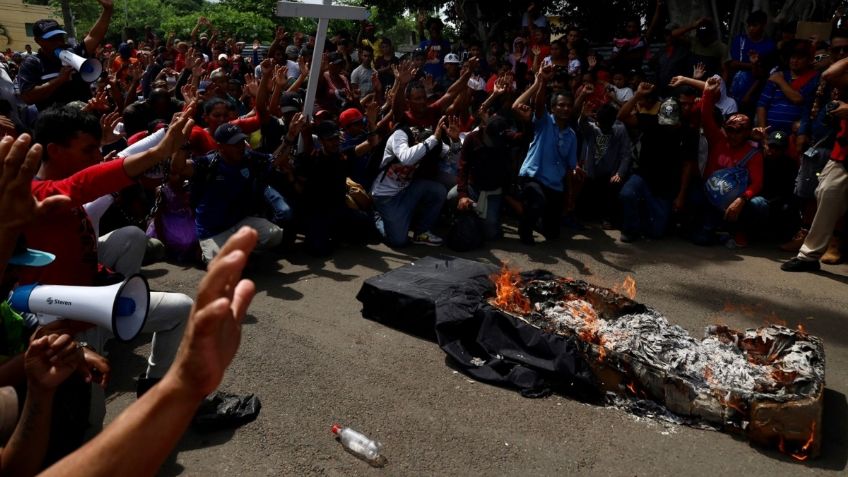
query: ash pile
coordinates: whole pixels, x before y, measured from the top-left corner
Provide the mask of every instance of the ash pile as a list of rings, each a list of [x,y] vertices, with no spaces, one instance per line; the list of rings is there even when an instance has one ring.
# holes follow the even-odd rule
[[[661,314],[615,291],[595,286],[583,281],[559,278],[543,273],[518,274],[505,270],[493,278],[497,288],[490,304],[547,333],[577,338],[599,386],[613,395],[630,397],[632,401],[612,400],[624,407],[633,407],[633,401],[645,400],[658,404],[680,418],[682,423],[693,425],[705,424],[722,430],[744,434],[753,442],[776,448],[800,461],[819,455],[825,370],[825,357],[822,340],[805,332],[775,325],[738,332],[725,326],[709,326],[700,341],[679,326],[673,325]],[[635,293],[635,288],[624,286],[622,291]]]

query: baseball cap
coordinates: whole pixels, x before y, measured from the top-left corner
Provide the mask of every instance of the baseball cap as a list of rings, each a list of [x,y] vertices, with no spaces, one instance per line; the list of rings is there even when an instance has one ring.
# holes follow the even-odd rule
[[[345,128],[356,122],[361,121],[364,117],[362,113],[358,109],[354,108],[349,108],[342,112],[339,118],[339,125],[341,128]]]
[[[660,107],[658,114],[658,123],[661,125],[672,126],[676,126],[680,124],[680,107],[677,101],[671,98],[663,102]]]
[[[215,130],[214,138],[219,144],[234,145],[239,144],[249,138],[243,132],[239,126],[228,123],[224,123]]]
[[[228,55],[224,53],[222,53],[218,55],[217,60],[219,61],[223,60],[227,60],[228,59]]]
[[[333,121],[329,120],[321,121],[315,128],[315,133],[319,139],[327,139],[339,136],[339,129],[337,124]]]
[[[65,35],[67,34],[55,20],[45,19],[36,21],[32,28],[34,39],[48,39],[60,35]]]
[[[52,263],[55,259],[55,255],[50,253],[33,249],[27,248],[23,236],[19,236],[14,250],[12,256],[7,260],[9,265],[36,267],[42,267]]]
[[[461,62],[459,56],[453,53],[450,53],[445,56],[443,63],[448,64],[460,64]]]
[[[781,131],[772,131],[768,136],[766,143],[771,147],[786,148],[788,145],[788,138],[785,132]]]
[[[282,94],[280,103],[281,107],[282,113],[297,112],[301,111],[303,106],[303,102],[299,95],[293,92],[286,92]]]

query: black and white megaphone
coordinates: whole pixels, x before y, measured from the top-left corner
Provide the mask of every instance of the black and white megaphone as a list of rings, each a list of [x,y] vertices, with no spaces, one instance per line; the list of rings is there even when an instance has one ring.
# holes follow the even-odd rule
[[[80,75],[83,80],[88,83],[96,81],[100,76],[102,72],[102,65],[100,61],[94,58],[84,58],[74,53],[70,50],[60,49],[56,49],[55,53],[60,59],[63,64],[73,67]]]
[[[9,302],[12,308],[19,312],[32,313],[36,314],[43,325],[59,318],[71,319],[89,323],[109,329],[119,341],[130,341],[140,333],[147,319],[150,293],[147,281],[143,276],[136,274],[117,284],[97,287],[47,285],[33,284],[18,287],[13,290]]]

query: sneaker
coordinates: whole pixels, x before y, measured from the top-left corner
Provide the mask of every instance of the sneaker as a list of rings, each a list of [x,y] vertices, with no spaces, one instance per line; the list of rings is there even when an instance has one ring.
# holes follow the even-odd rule
[[[805,260],[795,257],[786,262],[781,265],[781,270],[791,272],[811,272],[820,270],[820,262],[816,260],[815,261]]]
[[[784,251],[796,253],[800,250],[808,233],[808,230],[803,228],[798,230],[791,240],[780,245],[780,249]]]
[[[413,243],[431,246],[441,246],[444,242],[442,238],[439,237],[431,232],[427,231],[416,235],[412,238]]]

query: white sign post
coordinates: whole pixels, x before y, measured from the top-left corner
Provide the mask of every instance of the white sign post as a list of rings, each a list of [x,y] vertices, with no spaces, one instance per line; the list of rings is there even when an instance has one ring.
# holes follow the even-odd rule
[[[321,71],[321,67],[328,27],[329,19],[354,20],[366,20],[370,13],[367,8],[337,5],[332,5],[332,0],[323,0],[323,4],[307,3],[299,3],[284,1],[279,1],[277,5],[277,16],[284,17],[306,17],[319,19],[314,48],[303,114],[311,118],[314,111],[314,103]]]

